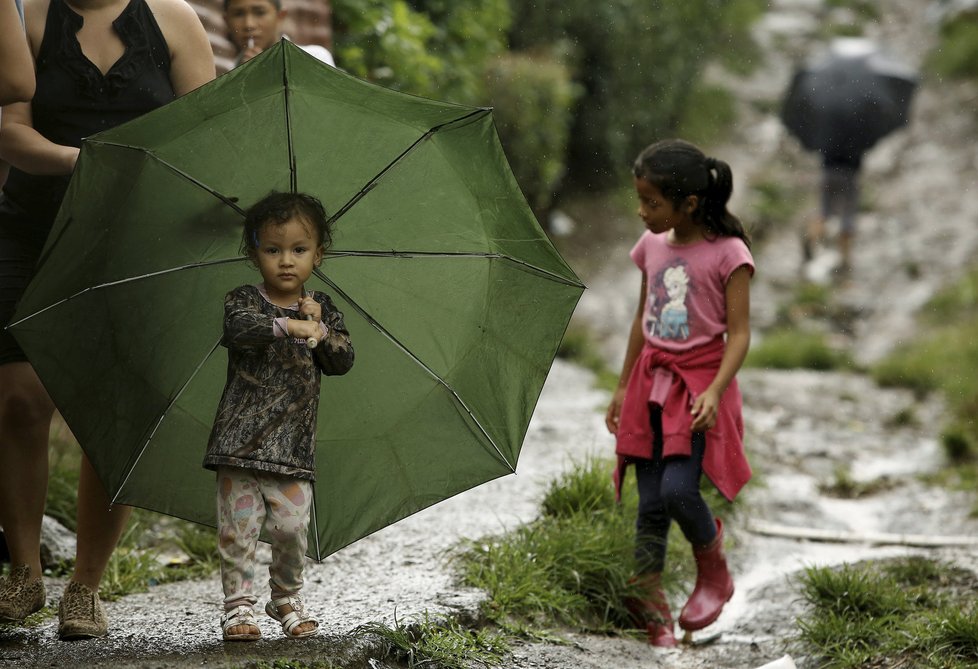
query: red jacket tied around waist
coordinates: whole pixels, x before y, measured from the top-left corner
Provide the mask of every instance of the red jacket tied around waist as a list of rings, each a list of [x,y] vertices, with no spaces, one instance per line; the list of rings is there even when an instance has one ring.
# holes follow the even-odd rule
[[[714,379],[725,349],[724,339],[716,338],[712,342],[687,351],[672,353],[645,345],[631,372],[622,406],[617,434],[616,450],[618,465],[615,474],[616,495],[620,496],[620,488],[628,462],[636,458],[652,459],[653,438],[650,417],[650,403],[662,406],[662,457],[689,456],[691,452],[691,408],[696,397],[704,391]],[[724,497],[732,501],[751,476],[751,470],[743,449],[742,398],[735,378],[721,396],[715,425],[706,432],[706,447],[703,462],[703,471]]]

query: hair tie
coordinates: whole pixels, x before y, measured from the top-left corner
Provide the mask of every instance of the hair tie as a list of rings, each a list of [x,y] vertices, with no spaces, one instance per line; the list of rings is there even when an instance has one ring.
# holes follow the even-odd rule
[[[717,160],[712,157],[706,157],[704,162],[706,167],[708,171],[714,171],[717,167]]]

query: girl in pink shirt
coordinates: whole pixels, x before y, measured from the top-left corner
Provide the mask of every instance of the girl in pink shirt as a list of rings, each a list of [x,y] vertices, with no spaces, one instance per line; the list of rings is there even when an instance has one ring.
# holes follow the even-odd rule
[[[619,382],[606,415],[606,426],[616,436],[619,464],[615,482],[619,487],[627,464],[635,464],[639,503],[636,537],[637,581],[644,596],[627,604],[653,646],[675,646],[672,616],[661,585],[669,526],[674,519],[691,545],[697,568],[696,586],[679,615],[679,624],[687,633],[713,624],[734,590],[723,552],[723,527],[698,491],[703,472],[727,499],[732,500],[751,475],[742,444],[741,398],[735,377],[749,349],[749,282],[754,270],[748,237],[740,221],[726,209],[732,190],[732,173],[727,163],[707,156],[695,146],[680,140],[666,140],[647,147],[633,165],[634,185],[639,198],[639,215],[647,229],[630,254],[642,273],[641,290]]]

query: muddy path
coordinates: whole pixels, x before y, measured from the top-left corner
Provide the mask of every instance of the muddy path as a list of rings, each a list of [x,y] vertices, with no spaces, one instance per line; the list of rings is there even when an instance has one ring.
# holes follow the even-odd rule
[[[723,633],[715,643],[676,650],[652,649],[639,640],[567,633],[567,645],[518,644],[506,666],[517,668],[754,668],[790,652],[800,668],[808,661],[793,643],[795,619],[803,610],[795,579],[804,567],[910,554],[931,556],[975,569],[974,548],[905,546],[867,541],[830,542],[782,538],[761,532],[766,524],[868,535],[875,533],[978,536],[969,496],[925,487],[919,476],[943,464],[938,435],[943,409],[938,398],[919,400],[906,391],[878,389],[860,373],[748,370],[741,372],[749,453],[756,475],[744,493],[744,510],[728,525],[729,555],[735,573],[736,593],[717,623],[699,637]],[[458,541],[493,534],[533,519],[548,481],[589,455],[611,456],[613,445],[601,419],[608,397],[585,370],[557,360],[534,414],[515,476],[502,478],[448,500],[344,549],[307,571],[306,598],[325,628],[321,637],[298,643],[284,640],[270,618],[260,621],[266,638],[257,644],[225,645],[218,636],[221,593],[219,578],[161,586],[107,604],[112,631],[109,638],[68,644],[57,642],[53,617],[33,628],[0,627],[0,665],[12,667],[233,667],[255,659],[295,658],[353,667],[386,667],[371,644],[351,634],[358,624],[442,612],[468,619],[476,615],[480,593],[457,586],[447,554]],[[921,86],[910,127],[877,147],[868,157],[863,183],[872,207],[860,216],[851,280],[841,284],[831,283],[832,249],[822,249],[807,278],[831,284],[832,298],[847,316],[845,323],[827,325],[834,341],[850,350],[861,364],[874,361],[913,334],[915,316],[927,299],[978,255],[978,156],[974,152],[976,87],[926,80]],[[757,32],[769,55],[751,78],[732,82],[739,95],[743,121],[726,143],[711,150],[731,162],[738,181],[734,210],[746,211],[752,206],[749,182],[772,177],[815,193],[817,163],[785,136],[771,110],[790,74],[790,64],[825,18],[823,2],[775,1]],[[594,333],[610,365],[620,365],[625,325],[637,297],[637,275],[625,262],[599,264],[598,259],[624,259],[639,230],[636,221],[593,210],[577,224],[606,230],[570,259],[589,285],[574,320]],[[759,342],[803,277],[798,239],[805,210],[773,229],[755,252],[758,270],[752,289],[752,319]],[[913,64],[919,64],[934,40],[934,27],[926,24],[926,1],[896,0],[881,4],[882,21],[867,27],[867,35],[884,39]],[[842,475],[876,485],[873,494],[847,500],[825,490]],[[56,605],[64,580],[48,580],[48,605]]]

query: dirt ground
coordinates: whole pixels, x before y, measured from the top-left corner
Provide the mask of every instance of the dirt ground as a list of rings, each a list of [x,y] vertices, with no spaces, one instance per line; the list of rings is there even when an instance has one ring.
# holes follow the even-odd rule
[[[748,448],[755,475],[744,494],[745,510],[728,525],[728,555],[735,573],[736,593],[717,622],[695,638],[720,637],[711,643],[672,650],[650,648],[640,640],[568,633],[569,644],[524,643],[516,647],[505,666],[515,669],[755,668],[789,654],[799,668],[815,666],[794,641],[796,619],[804,610],[795,579],[803,568],[899,555],[925,555],[977,570],[974,546],[922,548],[902,545],[878,534],[978,537],[969,496],[926,488],[918,476],[940,466],[943,458],[937,435],[943,408],[937,399],[919,400],[906,391],[880,389],[859,373],[745,370],[738,376],[744,396]],[[29,629],[0,627],[0,665],[12,667],[233,667],[254,659],[292,658],[335,662],[336,666],[384,668],[374,647],[350,634],[361,623],[408,618],[426,611],[474,616],[480,594],[454,584],[446,552],[461,539],[496,533],[532,519],[547,483],[575,462],[593,454],[610,455],[614,446],[601,419],[608,395],[596,389],[589,371],[557,360],[537,406],[516,473],[450,499],[363,540],[309,568],[306,598],[324,626],[323,635],[303,642],[285,641],[270,618],[261,621],[266,640],[254,644],[224,645],[218,636],[221,590],[218,578],[163,586],[107,604],[112,629],[109,638],[68,644],[57,642],[53,619]],[[911,127],[885,141],[868,156],[863,182],[871,208],[860,216],[851,278],[833,286],[833,299],[845,306],[849,319],[832,333],[864,363],[877,359],[913,333],[915,314],[931,295],[978,255],[978,206],[974,87],[924,80],[916,100]],[[785,136],[771,110],[786,84],[794,52],[812,40],[827,10],[820,0],[776,1],[757,31],[768,58],[751,78],[730,83],[740,93],[744,121],[727,143],[710,151],[732,163],[738,187],[734,208],[749,206],[747,183],[771,176],[815,190],[816,161]],[[612,365],[620,364],[625,328],[637,294],[637,277],[624,258],[640,229],[637,222],[611,222],[627,232],[594,246],[589,257],[571,258],[589,287],[574,318],[597,334]],[[752,288],[752,319],[759,333],[774,320],[800,279],[800,212],[754,249],[758,270]],[[879,4],[884,18],[866,29],[916,66],[933,42],[935,27],[926,22],[927,1],[898,0]],[[855,481],[890,481],[875,494],[853,500],[834,498],[821,491],[845,465]],[[864,541],[816,541],[781,538],[770,533],[772,526],[829,530],[878,538]],[[806,271],[817,281],[829,281],[833,252],[824,248]],[[48,601],[55,604],[65,582],[50,580]],[[596,267],[593,258],[622,258],[622,262]],[[583,227],[609,221],[577,221]]]

